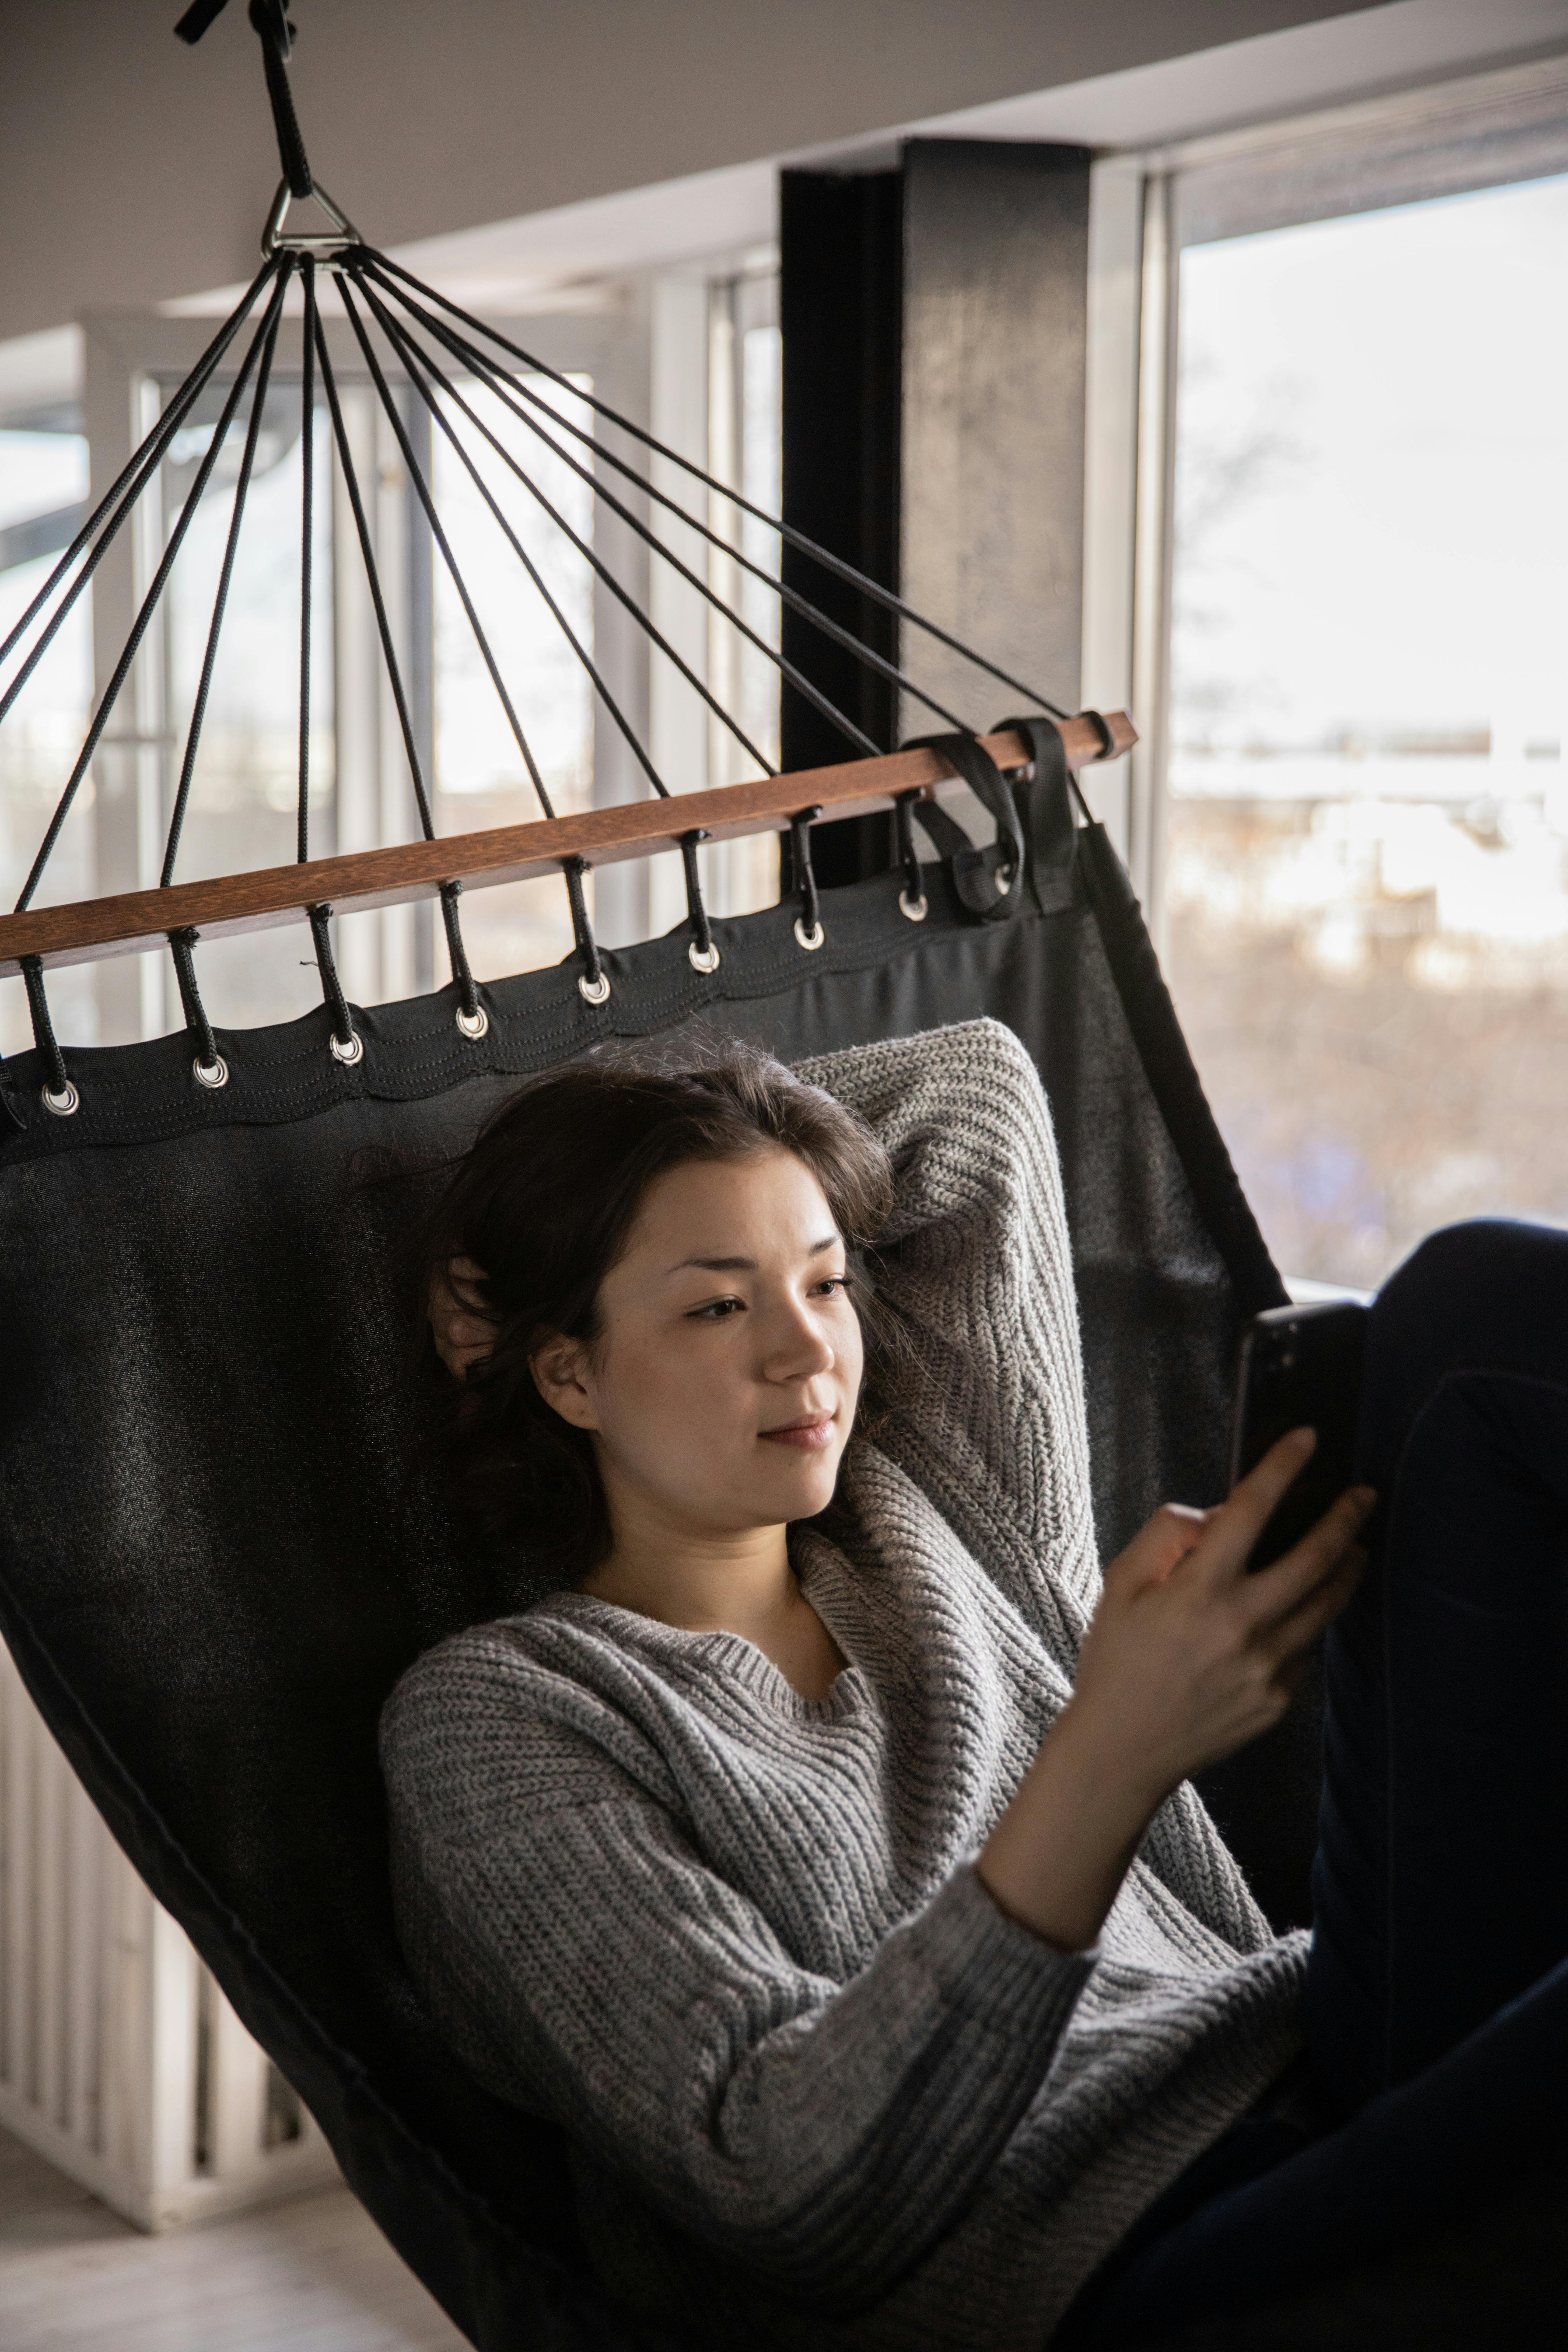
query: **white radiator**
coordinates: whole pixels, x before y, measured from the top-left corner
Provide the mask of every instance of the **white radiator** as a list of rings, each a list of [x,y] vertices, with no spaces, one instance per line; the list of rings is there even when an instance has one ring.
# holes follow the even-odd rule
[[[335,2164],[319,2128],[244,2028],[182,1930],[154,1900],[113,1842],[28,1697],[7,1652],[0,1644],[0,2124],[140,2228],[153,2232],[337,2179]]]

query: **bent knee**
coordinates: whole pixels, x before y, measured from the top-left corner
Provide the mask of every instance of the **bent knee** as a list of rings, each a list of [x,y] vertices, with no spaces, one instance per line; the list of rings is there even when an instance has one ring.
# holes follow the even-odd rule
[[[1428,1235],[1395,1270],[1378,1294],[1373,1312],[1385,1338],[1391,1327],[1415,1324],[1428,1337],[1468,1328],[1479,1337],[1489,1326],[1517,1328],[1521,1316],[1530,1320],[1545,1310],[1551,1299],[1568,1307],[1568,1232],[1514,1219],[1478,1218],[1455,1223]]]

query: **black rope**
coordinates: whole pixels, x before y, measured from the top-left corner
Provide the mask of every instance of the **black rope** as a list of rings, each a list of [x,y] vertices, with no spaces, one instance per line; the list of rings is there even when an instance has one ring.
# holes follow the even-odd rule
[[[709,919],[703,899],[697,853],[699,845],[710,837],[705,828],[698,828],[682,835],[679,844],[683,861],[689,919],[694,937],[688,952],[694,968],[709,972],[717,969],[721,954],[712,938]]]
[[[624,521],[633,532],[723,616],[860,753],[876,757],[881,748],[831,702],[829,698],[731,607],[706,581],[686,565],[637,515],[609,491],[591,470],[574,461],[541,425],[534,415],[518,405],[510,395],[514,388],[510,378],[491,361],[460,339],[449,337],[439,323],[399,294],[406,309],[413,310],[455,356],[464,359],[507,409],[540,438],[563,465],[588,485],[600,503]],[[774,593],[780,593],[779,583],[757,567],[751,565],[728,543],[688,514],[598,443],[524,386],[516,386],[522,398],[541,409],[566,431],[588,445],[598,457],[635,482],[638,488],[670,509],[684,521],[755,572]],[[512,457],[491,436],[488,436],[510,468],[559,523],[561,519]],[[646,614],[625,593],[620,596],[646,633],[654,636],[653,625]],[[880,660],[846,633],[845,642],[872,663]],[[728,714],[720,710],[725,724],[739,737],[741,732]],[[365,289],[367,300],[371,299],[364,272],[356,272],[356,281]],[[775,772],[766,761],[762,762],[765,772]],[[912,687],[909,689],[922,700],[927,698]],[[560,525],[581,546],[563,521]],[[576,396],[588,400],[588,394],[578,393]],[[434,365],[425,353],[426,365]],[[487,429],[479,424],[481,433]]]
[[[316,321],[317,352],[342,476],[350,501],[373,602],[382,649],[405,750],[422,830],[426,840],[436,837],[432,807],[384,594],[372,537],[340,403],[337,383],[319,313]]]
[[[43,982],[41,955],[32,954],[18,959],[26,988],[36,1047],[51,1081],[47,1090],[64,1099],[61,1107],[75,1109],[74,1094],[62,1054],[54,1033]]]
[[[778,772],[701,679],[684,660],[586,541],[583,539],[443,373],[426,352],[420,351],[422,362],[557,528],[590,565],[599,581],[618,600],[765,775]],[[473,367],[486,389],[538,437],[597,497],[646,538],[646,527],[598,484],[591,471],[574,461],[510,395],[512,381],[479,352],[468,359],[468,348],[399,292],[396,298],[424,320],[451,353]],[[368,302],[373,301],[369,274],[356,271],[355,282],[361,285]],[[704,588],[711,602],[721,603]]]
[[[188,1030],[195,1047],[195,1060],[198,1069],[216,1075],[224,1069],[217,1049],[213,1031],[200,996],[195,971],[193,951],[201,935],[195,928],[186,927],[168,932],[179,992]]]
[[[463,886],[459,879],[450,879],[440,886],[440,899],[454,983],[458,988],[462,1013],[470,1024],[481,1018],[481,1009],[461,934],[458,907]]]
[[[273,258],[265,264],[238,306],[223,325],[172,400],[71,542],[0,646],[0,663],[6,658],[118,499],[120,503],[81,571],[24,665],[0,698],[2,721],[82,593],[161,461],[173,439],[250,312],[264,285],[288,263]]]
[[[331,1020],[333,1036],[342,1059],[357,1060],[363,1048],[353,1025],[351,1012],[339,978],[330,936],[330,924],[333,912],[331,905],[321,903],[306,909],[316,948],[316,961]]]
[[[399,721],[423,833],[427,841],[435,838],[433,812],[370,531],[320,312],[314,320],[314,340],[341,467],[351,507],[375,615],[383,656]],[[441,902],[453,981],[459,993],[459,1018],[467,1035],[482,1036],[489,1021],[479,1003],[462,938],[457,901],[463,886],[455,880],[442,887]]]
[[[914,805],[924,798],[922,788],[897,795],[894,805],[896,854],[904,874],[904,888],[900,902],[914,919],[913,911],[918,907],[922,917],[927,906],[922,868],[913,835]]]
[[[312,194],[313,184],[294,109],[287,71],[296,29],[287,16],[284,0],[250,0],[248,20],[261,40],[266,79],[283,173],[293,197],[303,198]],[[226,0],[195,0],[174,27],[176,36],[192,47],[200,40],[226,5]]]
[[[300,643],[300,660],[297,844],[298,861],[304,864],[309,859],[309,819],[312,610],[314,469],[313,425],[316,306],[313,260],[308,256],[303,262],[304,322],[302,336],[301,425]]]
[[[405,465],[435,540],[461,601],[476,641],[546,817],[553,818],[555,812],[537,764],[456,561],[408,435],[346,281],[340,277],[340,289],[344,307],[397,441]]]
[[[440,371],[426,351],[420,353],[423,362],[558,529],[592,568],[601,583],[616,598],[765,775],[776,773],[774,767],[652,621],[587,541],[581,537],[537,484]],[[497,369],[498,383],[483,371],[494,366],[478,353],[476,372],[487,389],[605,502],[640,533],[642,523],[598,484],[590,470],[577,464],[545,434],[531,415],[523,412],[508,396],[511,380]],[[456,357],[465,358],[467,346],[445,335],[438,321],[430,321],[430,330]],[[368,276],[355,274],[370,302],[372,299]],[[400,295],[407,310],[418,309]]]
[[[82,779],[86,774],[207,483],[253,366],[282,304],[287,280],[286,273],[279,273],[270,303],[247,350],[169,541],[96,713],[16,907],[17,912],[26,910],[56,845]]]
[[[784,542],[806,555],[889,610],[899,614],[1057,718],[1069,715],[1028,684],[1013,677],[916,610],[899,596],[804,534],[768,513],[589,393],[582,392],[559,372],[521,348],[384,256],[376,255],[376,263],[441,305],[443,309],[521,362],[523,366],[567,389],[644,446],[780,535]]]
[[[233,573],[280,320],[274,318],[262,352],[241,465],[236,485],[234,504],[200,677],[190,719],[182,766],[167,835],[160,887],[171,885],[187,807]]]
[[[601,957],[588,913],[582,878],[590,870],[586,860],[580,856],[563,860],[575,939],[585,968],[578,982],[579,990],[590,1002],[602,1003],[608,998],[610,984],[603,968]]]
[[[795,938],[802,947],[815,949],[823,945],[819,895],[813,866],[810,836],[811,824],[822,814],[821,805],[814,805],[795,814],[790,819],[793,876],[801,898],[801,913],[795,924]]]
[[[424,365],[477,425],[478,420],[440,373],[411,341],[363,280],[355,277],[367,301],[403,361],[410,381],[433,420],[438,424],[509,543],[553,617],[657,795],[668,798],[670,793],[592,657],[516,534],[451,424],[437,404],[424,377]]]
[[[532,415],[523,415],[490,379],[495,374],[554,424],[591,449],[597,459],[630,481],[725,555],[816,628],[851,653],[858,661],[962,731],[975,731],[887,659],[790,586],[747,556],[742,549],[683,507],[588,432],[576,425],[526,385],[519,384],[491,360],[452,332],[374,270],[374,257],[368,268],[356,271],[356,282],[365,283],[367,276],[374,276],[447,348],[477,370],[488,370],[489,387],[578,477],[589,482],[595,492],[668,562],[682,569],[666,544],[603,489],[592,473],[575,464]],[[688,572],[687,576],[781,668],[780,656],[752,632],[714,592]]]

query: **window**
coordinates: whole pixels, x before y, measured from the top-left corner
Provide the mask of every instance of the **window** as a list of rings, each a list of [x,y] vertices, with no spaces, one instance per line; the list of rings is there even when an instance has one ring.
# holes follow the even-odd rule
[[[1430,1229],[1478,1213],[1568,1220],[1568,433],[1554,390],[1563,378],[1568,68],[1555,61],[1100,167],[1092,230],[1085,698],[1130,700],[1143,730],[1128,806],[1106,811],[1123,835],[1201,1076],[1276,1259],[1292,1280],[1371,1287]]]

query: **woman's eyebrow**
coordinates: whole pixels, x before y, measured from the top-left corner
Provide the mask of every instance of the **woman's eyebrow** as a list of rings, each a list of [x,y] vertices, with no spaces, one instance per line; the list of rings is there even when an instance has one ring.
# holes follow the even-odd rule
[[[716,1272],[749,1272],[757,1270],[757,1260],[742,1255],[726,1256],[693,1256],[679,1262],[668,1270],[671,1273],[689,1269],[697,1269]],[[840,1236],[835,1232],[814,1244],[807,1255],[814,1257],[842,1244]]]

